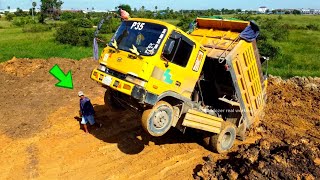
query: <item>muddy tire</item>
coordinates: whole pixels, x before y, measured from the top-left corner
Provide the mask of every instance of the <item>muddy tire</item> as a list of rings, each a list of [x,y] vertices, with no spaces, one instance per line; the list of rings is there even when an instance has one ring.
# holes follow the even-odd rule
[[[173,107],[168,103],[164,101],[160,101],[151,109],[145,110],[143,113],[141,121],[142,122],[142,126],[146,132],[147,132],[151,135],[156,137],[164,135],[171,127],[173,119]]]
[[[110,88],[107,88],[104,96],[104,102],[107,108],[111,110],[124,110],[125,108],[116,100],[114,96],[119,92],[116,92]]]
[[[237,139],[241,141],[244,141],[246,138],[247,124],[248,124],[247,121],[244,120],[242,124],[237,128]]]
[[[220,133],[221,134],[216,134],[211,137],[210,140],[210,146],[213,151],[218,153],[222,153],[226,152],[233,146],[236,136],[236,126],[232,124],[227,124],[222,130]]]

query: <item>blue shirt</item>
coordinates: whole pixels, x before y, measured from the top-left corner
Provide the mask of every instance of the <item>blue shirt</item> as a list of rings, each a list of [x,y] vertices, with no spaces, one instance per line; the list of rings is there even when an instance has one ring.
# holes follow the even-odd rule
[[[91,103],[89,98],[85,97],[84,99],[80,99],[80,110],[83,116],[94,115],[95,113],[94,109]]]

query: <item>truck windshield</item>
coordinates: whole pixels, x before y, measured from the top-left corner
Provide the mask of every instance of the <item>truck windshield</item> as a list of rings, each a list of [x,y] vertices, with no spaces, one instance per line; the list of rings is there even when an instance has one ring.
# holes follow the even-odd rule
[[[152,56],[156,53],[162,42],[167,32],[167,28],[164,26],[156,24],[143,22],[133,21],[123,21],[110,41],[109,46],[112,46],[112,42],[115,40],[119,49],[130,52],[129,49],[133,48],[133,44],[141,55],[148,56]]]

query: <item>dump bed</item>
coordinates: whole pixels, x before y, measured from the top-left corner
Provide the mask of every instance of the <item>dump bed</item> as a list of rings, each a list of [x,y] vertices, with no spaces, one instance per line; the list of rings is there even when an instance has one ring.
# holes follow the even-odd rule
[[[197,27],[190,35],[196,40],[202,44],[208,51],[207,56],[211,58],[220,59],[224,59],[233,48],[238,44],[240,39],[239,36],[242,31],[250,24],[246,21],[228,20],[222,19],[200,18],[196,18]]]
[[[255,39],[248,41],[243,38],[243,33],[240,39],[240,35],[249,25],[251,29],[253,24],[247,21],[246,21],[204,18],[196,18],[196,28],[190,35],[207,49],[207,58],[211,58],[215,61],[218,60],[219,64],[223,62],[227,65],[228,71],[230,74],[237,98],[237,101],[229,101],[219,96],[219,100],[223,100],[233,106],[236,104],[240,107],[241,113],[248,125],[252,124],[262,111],[266,98],[266,80],[263,76],[261,68],[260,57]],[[221,82],[218,89],[224,88],[226,85]],[[228,95],[226,89],[223,89],[224,95]],[[220,74],[215,77],[220,78]],[[222,76],[225,77],[226,73]]]

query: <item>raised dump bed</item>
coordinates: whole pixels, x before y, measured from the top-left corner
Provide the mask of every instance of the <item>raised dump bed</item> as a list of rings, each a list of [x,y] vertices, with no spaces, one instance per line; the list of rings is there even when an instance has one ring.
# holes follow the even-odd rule
[[[249,22],[245,21],[224,20],[220,19],[200,18],[196,18],[197,27],[190,35],[204,46],[208,52],[207,57],[219,59],[224,59],[230,52],[240,41],[240,34],[249,24]]]

